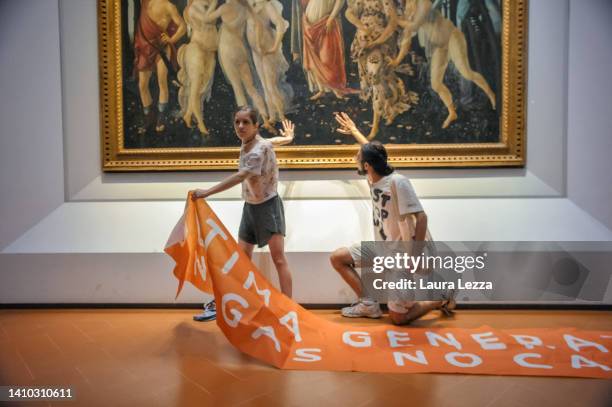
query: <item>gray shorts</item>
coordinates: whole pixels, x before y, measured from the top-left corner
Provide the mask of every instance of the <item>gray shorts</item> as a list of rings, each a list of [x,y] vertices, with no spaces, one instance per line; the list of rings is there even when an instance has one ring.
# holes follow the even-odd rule
[[[387,303],[388,309],[397,313],[407,313],[414,304],[416,302],[411,298],[413,297],[410,292],[405,291],[393,290],[388,294]],[[377,254],[373,252],[373,247],[370,245],[363,245],[360,243],[355,243],[348,248],[348,249],[353,260],[354,267],[357,268],[372,266],[371,264],[364,264],[366,259],[373,259]],[[406,275],[401,277],[411,278],[413,277],[408,272]]]
[[[351,245],[348,249],[353,260],[354,268],[361,268],[365,265],[362,265],[362,260],[369,258],[372,259],[376,255],[371,249],[372,247],[368,245],[363,245],[360,243],[356,243]]]
[[[284,209],[282,201],[278,195],[260,204],[250,204],[245,202],[238,234],[240,239],[251,244],[255,244],[259,247],[266,246],[272,235],[277,234],[285,235],[285,224]]]

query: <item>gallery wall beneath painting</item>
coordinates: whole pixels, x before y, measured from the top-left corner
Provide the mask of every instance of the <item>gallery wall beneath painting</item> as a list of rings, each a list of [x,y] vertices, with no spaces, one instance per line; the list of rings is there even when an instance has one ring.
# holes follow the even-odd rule
[[[98,0],[102,161],[104,171],[222,169],[235,167],[239,144],[232,128],[232,116],[238,105],[253,105],[261,112],[263,137],[274,136],[283,117],[296,122],[296,139],[292,145],[278,149],[279,161],[284,168],[352,168],[356,146],[353,139],[337,132],[334,112],[347,112],[366,135],[387,145],[393,164],[400,167],[523,166],[525,159],[526,3],[522,0],[281,0],[228,0],[220,3],[213,0]]]

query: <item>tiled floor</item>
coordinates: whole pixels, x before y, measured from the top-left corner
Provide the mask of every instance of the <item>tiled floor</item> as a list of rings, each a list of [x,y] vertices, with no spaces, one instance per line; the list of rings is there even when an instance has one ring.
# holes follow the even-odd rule
[[[427,374],[382,374],[334,372],[282,371],[268,366],[242,354],[230,345],[215,324],[193,322],[191,318],[196,310],[0,310],[0,385],[70,385],[76,389],[77,402],[37,402],[30,405],[137,406],[222,406],[226,405],[255,406],[417,406],[539,406],[612,406],[612,381],[589,379]],[[455,319],[434,320],[438,314],[433,314],[419,324],[452,327],[477,327],[485,324],[497,328],[557,327],[572,326],[582,329],[612,330],[612,312],[545,311],[460,311]],[[336,311],[314,311],[323,317],[340,323],[345,322]],[[359,321],[365,323],[382,323],[373,321]]]

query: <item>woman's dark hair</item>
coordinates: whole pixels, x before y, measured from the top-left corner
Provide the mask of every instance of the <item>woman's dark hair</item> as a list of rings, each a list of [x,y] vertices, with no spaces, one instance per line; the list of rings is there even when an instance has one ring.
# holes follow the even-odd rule
[[[234,114],[234,118],[238,113],[247,113],[253,124],[257,124],[258,122],[258,115],[259,117],[258,111],[254,108],[250,106],[242,106],[244,107],[240,107]]]
[[[361,159],[362,163],[366,162],[373,167],[374,171],[381,176],[385,176],[391,174],[395,169],[387,163],[388,156],[385,148],[379,141],[372,141],[361,146]]]

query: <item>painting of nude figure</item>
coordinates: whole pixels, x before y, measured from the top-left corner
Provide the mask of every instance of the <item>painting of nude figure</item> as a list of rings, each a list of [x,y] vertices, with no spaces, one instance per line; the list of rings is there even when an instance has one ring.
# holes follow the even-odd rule
[[[356,141],[336,131],[335,112],[346,112],[368,138],[387,144],[392,162],[399,167],[461,167],[520,166],[524,164],[525,131],[524,106],[526,17],[524,0],[98,0],[101,69],[103,168],[108,171],[222,169],[234,167],[240,146],[232,127],[232,116],[239,106],[251,105],[259,112],[262,137],[275,136],[284,118],[296,123],[296,136],[293,144],[278,149],[279,161],[284,168],[352,168]]]

